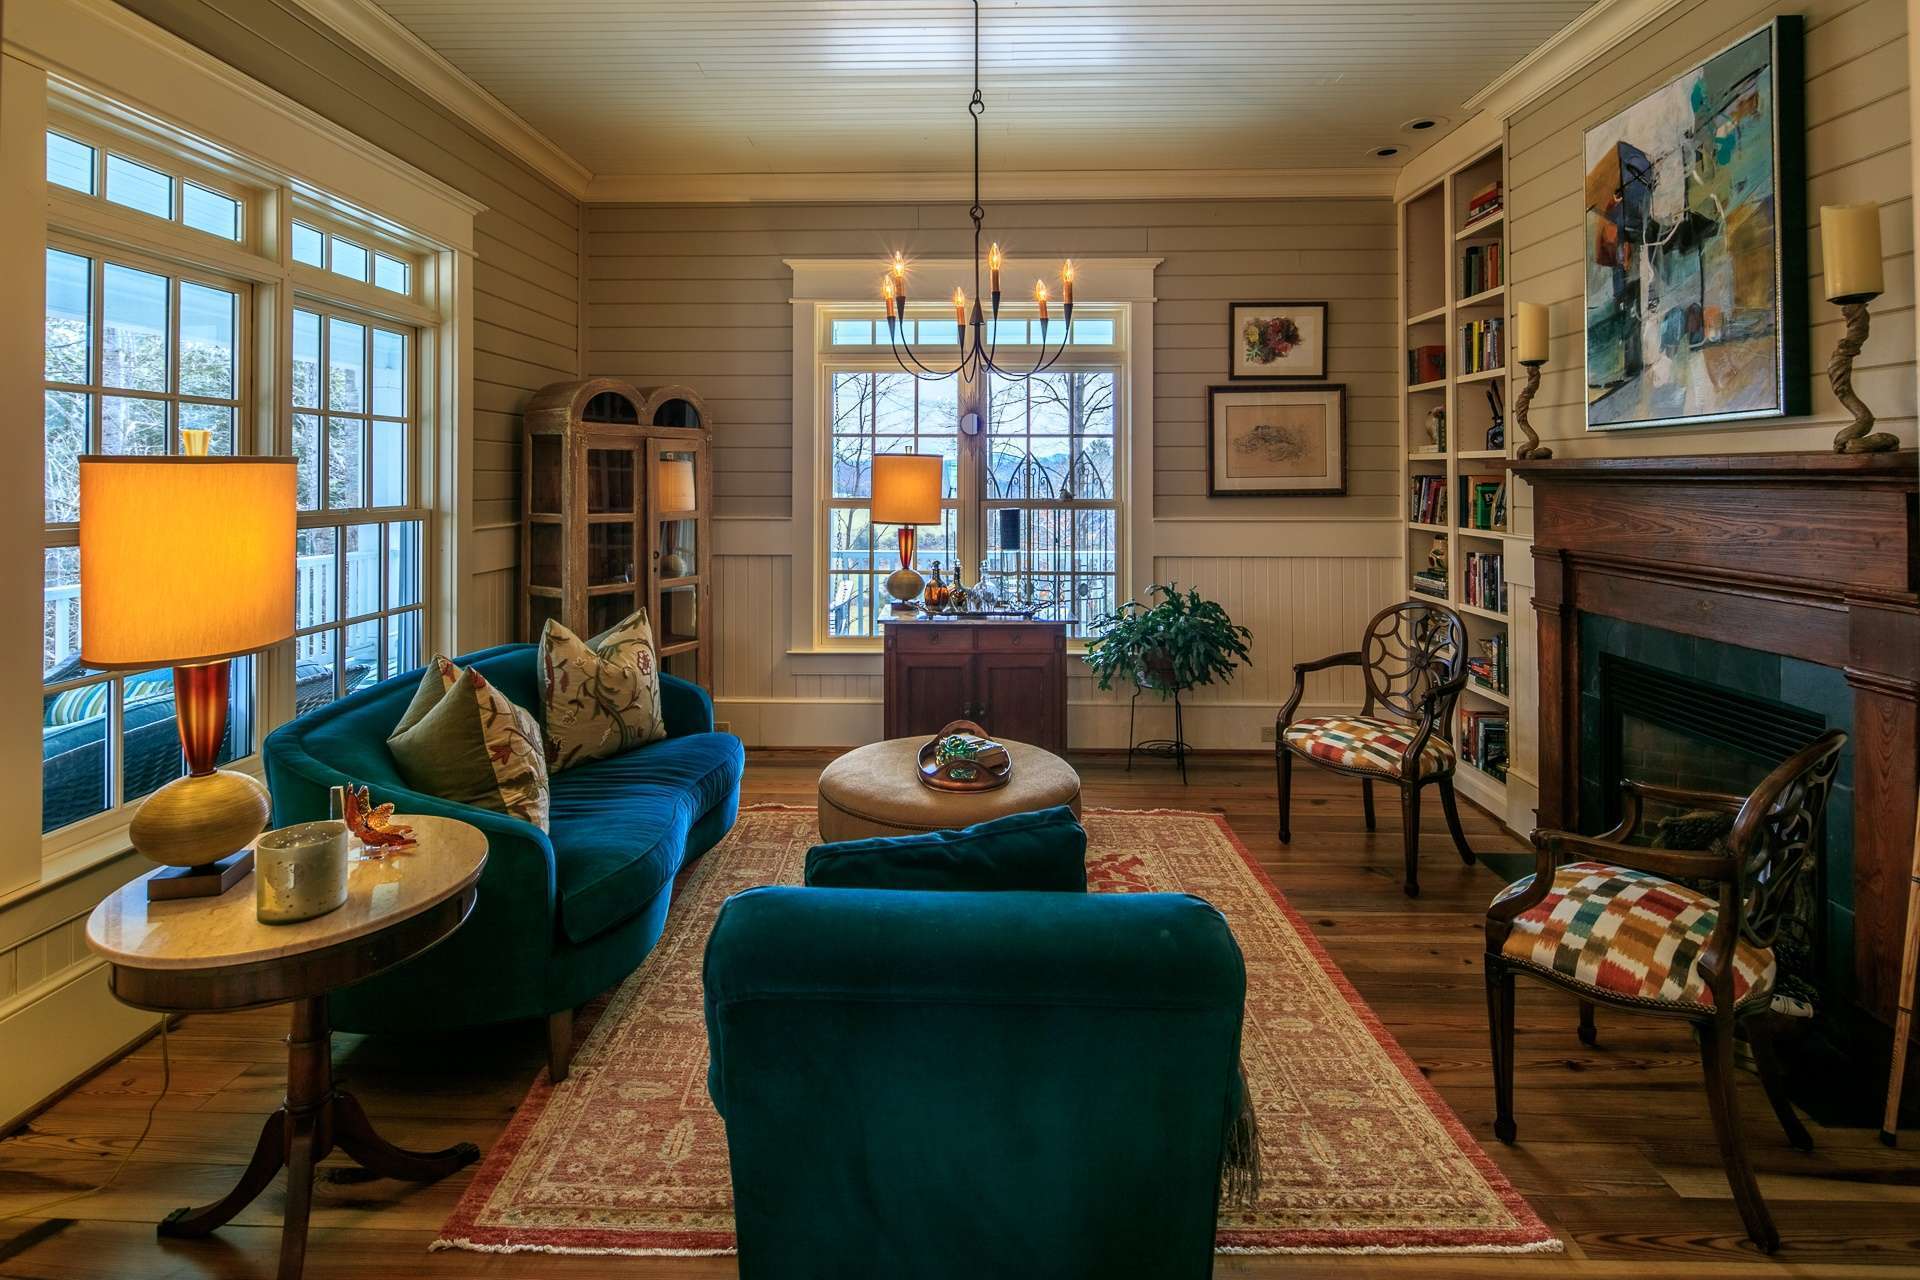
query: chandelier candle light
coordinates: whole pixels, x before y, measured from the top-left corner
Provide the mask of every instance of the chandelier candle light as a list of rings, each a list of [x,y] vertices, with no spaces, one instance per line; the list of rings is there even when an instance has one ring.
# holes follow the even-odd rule
[[[974,227],[974,297],[970,305],[963,287],[955,287],[952,299],[957,327],[960,355],[952,367],[932,367],[917,354],[905,325],[908,304],[907,263],[903,254],[897,251],[882,280],[881,291],[885,304],[890,344],[901,369],[926,382],[958,377],[970,381],[986,371],[1007,380],[1023,381],[1050,369],[1059,360],[1072,335],[1075,271],[1071,258],[1063,264],[1060,275],[1063,322],[1057,342],[1049,355],[1050,290],[1045,279],[1036,280],[1032,295],[1038,311],[1039,349],[1030,368],[1015,371],[996,360],[999,315],[1002,302],[1001,272],[1005,261],[998,242],[992,244],[985,255],[987,308],[982,309],[982,243],[985,212],[981,197],[980,122],[985,109],[980,84],[980,3],[973,0],[974,38],[973,48],[974,88],[968,107],[973,127],[973,201],[968,214]]]

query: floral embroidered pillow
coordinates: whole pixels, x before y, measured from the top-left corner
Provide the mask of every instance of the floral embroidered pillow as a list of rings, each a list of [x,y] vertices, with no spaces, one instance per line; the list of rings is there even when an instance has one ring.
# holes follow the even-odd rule
[[[548,765],[556,771],[599,758],[615,755],[666,737],[656,654],[648,613],[643,608],[592,640],[584,641],[558,622],[547,620],[540,641],[540,666],[544,682],[545,739]]]
[[[476,670],[460,668],[441,654],[428,663],[420,687],[387,742],[402,775],[413,789],[456,802],[505,813],[547,829],[549,795],[548,775],[539,725],[534,715],[513,703]]]

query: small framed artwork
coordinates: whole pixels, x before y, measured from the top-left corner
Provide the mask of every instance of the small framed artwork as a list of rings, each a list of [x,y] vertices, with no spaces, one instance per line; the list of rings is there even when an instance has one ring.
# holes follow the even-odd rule
[[[1324,379],[1326,375],[1327,302],[1237,302],[1229,304],[1229,377],[1233,379]]]
[[[1344,384],[1282,387],[1216,386],[1208,389],[1209,445],[1208,496],[1340,496],[1346,493],[1346,424]]]

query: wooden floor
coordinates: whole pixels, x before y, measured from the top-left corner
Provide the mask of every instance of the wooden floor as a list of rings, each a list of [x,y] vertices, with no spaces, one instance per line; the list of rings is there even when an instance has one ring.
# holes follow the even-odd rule
[[[1188,787],[1158,761],[1129,774],[1106,758],[1080,762],[1089,805],[1222,810],[1386,1024],[1523,1194],[1568,1243],[1565,1257],[1220,1257],[1218,1276],[1887,1276],[1920,1272],[1920,1150],[1887,1151],[1868,1130],[1814,1130],[1817,1152],[1803,1156],[1788,1148],[1754,1080],[1745,1080],[1745,1128],[1785,1245],[1770,1261],[1747,1245],[1718,1163],[1694,1047],[1684,1027],[1601,1014],[1599,1048],[1581,1047],[1570,1002],[1523,981],[1519,1007],[1517,1104],[1520,1144],[1506,1149],[1494,1140],[1481,962],[1481,913],[1499,882],[1492,870],[1461,866],[1438,819],[1426,837],[1420,900],[1401,896],[1397,805],[1382,803],[1379,833],[1365,833],[1355,786],[1311,769],[1297,770],[1293,845],[1275,840],[1272,769],[1262,761],[1196,760]],[[173,1079],[144,1144],[111,1190],[0,1223],[0,1276],[72,1280],[272,1276],[278,1240],[277,1188],[209,1241],[157,1241],[152,1224],[173,1207],[217,1198],[236,1178],[284,1084],[283,1016],[272,1011],[186,1018],[169,1037]],[[736,1274],[731,1259],[612,1259],[426,1251],[470,1175],[431,1187],[323,1178],[317,1188],[307,1276],[406,1280],[413,1277],[724,1277]],[[531,1025],[416,1044],[335,1038],[340,1073],[391,1139],[419,1148],[496,1140],[544,1059],[541,1027]],[[132,1145],[163,1078],[157,1039],[96,1075],[0,1145],[0,1216],[98,1185]],[[746,800],[810,803],[823,754],[755,754],[749,763]],[[1476,848],[1516,851],[1519,847],[1470,805],[1463,817]]]

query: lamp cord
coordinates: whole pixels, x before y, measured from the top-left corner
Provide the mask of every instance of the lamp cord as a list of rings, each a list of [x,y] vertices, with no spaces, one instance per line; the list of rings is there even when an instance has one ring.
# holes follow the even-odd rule
[[[159,1020],[159,1032],[163,1070],[162,1087],[148,1108],[140,1132],[106,1179],[96,1187],[64,1195],[52,1200],[0,1213],[0,1221],[43,1216],[47,1210],[105,1192],[117,1182],[150,1134],[160,1105],[170,1090],[171,1067],[167,1017],[163,1014]]]

